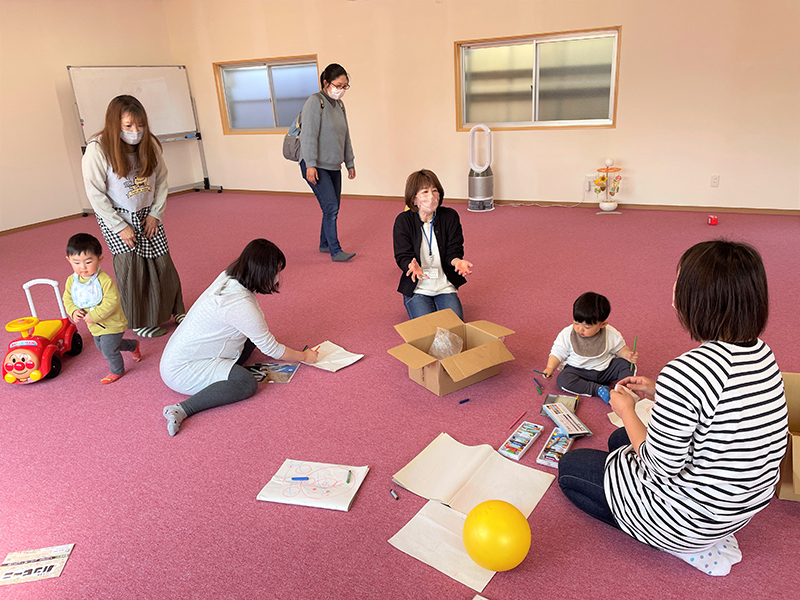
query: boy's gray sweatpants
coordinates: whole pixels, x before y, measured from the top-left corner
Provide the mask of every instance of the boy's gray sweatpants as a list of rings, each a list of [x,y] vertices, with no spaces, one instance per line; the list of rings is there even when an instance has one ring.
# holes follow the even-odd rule
[[[121,351],[133,352],[136,348],[137,344],[136,340],[130,339],[123,339],[124,332],[119,333],[93,336],[95,344],[109,363],[110,367],[110,372],[117,375],[121,375],[125,373],[125,369]]]

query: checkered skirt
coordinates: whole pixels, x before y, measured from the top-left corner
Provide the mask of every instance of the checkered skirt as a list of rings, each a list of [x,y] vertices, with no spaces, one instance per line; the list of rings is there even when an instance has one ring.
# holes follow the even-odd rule
[[[169,248],[163,225],[160,221],[157,230],[151,239],[147,239],[143,230],[143,224],[150,211],[150,207],[145,207],[135,212],[130,212],[122,208],[116,206],[112,207],[119,213],[129,214],[136,237],[136,245],[131,249],[122,239],[119,234],[112,231],[100,216],[96,215],[97,220],[107,245],[112,254],[116,255],[133,252],[144,258],[157,258],[169,253]]]

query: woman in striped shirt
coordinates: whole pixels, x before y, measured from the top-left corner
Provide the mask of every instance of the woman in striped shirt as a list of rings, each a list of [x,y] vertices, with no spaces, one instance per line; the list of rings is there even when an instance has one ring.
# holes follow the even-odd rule
[[[646,428],[634,411],[635,398],[623,391],[611,391],[611,406],[626,426],[609,436],[609,452],[582,448],[566,453],[559,466],[559,485],[567,497],[585,512],[616,527],[640,541],[677,556],[710,575],[724,575],[742,558],[734,534],[769,503],[779,476],[779,466],[786,449],[788,426],[782,377],[771,350],[759,337],[767,324],[768,298],[766,275],[759,252],[745,244],[719,240],[699,243],[685,252],[679,263],[673,303],[681,323],[701,345],[665,365],[656,382],[641,376],[628,377],[618,384],[656,401]]]

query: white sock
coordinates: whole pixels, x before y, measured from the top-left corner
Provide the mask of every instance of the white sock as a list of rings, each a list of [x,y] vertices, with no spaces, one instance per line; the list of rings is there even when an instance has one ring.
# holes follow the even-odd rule
[[[698,552],[682,553],[666,550],[666,552],[675,556],[707,574],[714,576],[725,576],[730,572],[732,565],[736,564],[741,561],[742,557],[738,542],[734,536],[730,535],[719,541],[709,548]]]
[[[180,405],[173,405],[165,406],[162,413],[167,420],[167,426],[170,437],[175,435],[179,432],[180,425],[187,415]]]

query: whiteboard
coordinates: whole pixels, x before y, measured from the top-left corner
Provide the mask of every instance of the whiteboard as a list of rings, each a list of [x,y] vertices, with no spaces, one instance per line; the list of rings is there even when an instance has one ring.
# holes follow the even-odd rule
[[[107,106],[114,97],[124,94],[136,97],[143,105],[147,113],[149,125],[152,133],[158,136],[198,131],[194,113],[186,66],[137,66],[93,67],[67,66],[73,87],[84,143],[103,128]]]

